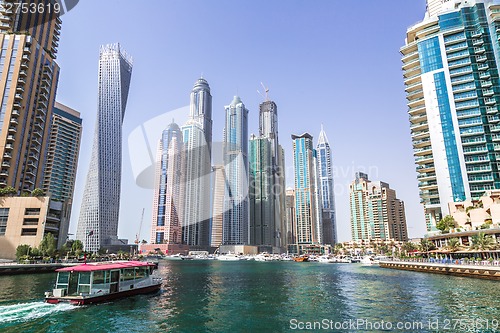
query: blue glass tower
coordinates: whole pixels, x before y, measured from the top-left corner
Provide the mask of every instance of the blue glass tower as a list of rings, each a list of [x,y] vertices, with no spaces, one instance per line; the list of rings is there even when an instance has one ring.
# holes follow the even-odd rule
[[[248,226],[249,228],[248,169],[248,111],[239,96],[235,96],[231,104],[225,107],[226,117],[224,132],[224,161],[227,184],[225,192],[223,222],[223,245],[244,245],[249,244]]]

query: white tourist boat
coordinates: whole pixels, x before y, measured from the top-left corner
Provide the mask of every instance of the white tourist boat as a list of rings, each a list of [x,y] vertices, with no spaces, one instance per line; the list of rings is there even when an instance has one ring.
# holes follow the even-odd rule
[[[331,257],[328,255],[321,255],[323,256],[318,257],[318,262],[321,263],[334,263],[336,262],[335,258]]]
[[[152,274],[157,265],[153,263],[133,261],[118,261],[116,262],[109,262],[87,263],[77,266],[63,268],[56,270],[58,273],[55,288],[51,291],[45,292],[45,302],[53,304],[64,302],[76,305],[84,305],[102,302],[134,295],[155,292],[160,290],[162,283],[162,279]]]
[[[225,261],[237,261],[241,260],[240,256],[236,254],[230,253],[226,254],[223,254],[216,257],[216,260]]]

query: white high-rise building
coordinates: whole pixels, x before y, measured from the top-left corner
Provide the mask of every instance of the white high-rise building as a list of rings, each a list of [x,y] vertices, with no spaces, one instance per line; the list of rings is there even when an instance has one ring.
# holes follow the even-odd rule
[[[401,48],[405,89],[407,96],[415,161],[417,166],[421,202],[423,203],[428,231],[434,231],[438,221],[449,213],[448,203],[480,198],[487,190],[500,189],[500,94],[499,81],[500,43],[500,1],[485,0],[449,1],[428,0],[425,19],[407,29],[406,45]]]
[[[212,171],[211,162],[212,132],[212,97],[210,93],[210,88],[206,79],[200,78],[195,84],[191,94],[190,115],[188,122],[182,128],[185,153],[185,190],[183,206],[184,214],[182,233],[183,239],[183,243],[189,245],[191,249],[204,249],[208,248],[210,244],[211,199],[211,175]]]
[[[98,94],[98,111],[91,160],[86,182],[77,229],[77,239],[83,242],[86,251],[96,252],[103,247],[116,244],[118,240],[117,236],[120,201],[122,153],[122,125],[126,107],[132,71],[132,58],[126,54],[119,44],[113,44],[100,47]]]

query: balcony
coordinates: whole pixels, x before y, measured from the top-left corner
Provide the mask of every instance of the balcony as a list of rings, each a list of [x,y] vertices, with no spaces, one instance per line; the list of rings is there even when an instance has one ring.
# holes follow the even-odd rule
[[[479,73],[479,78],[484,79],[489,79],[491,76],[492,75],[488,72],[481,72],[483,73]]]
[[[407,105],[411,108],[413,108],[420,105],[425,105],[425,100],[422,96],[422,98],[414,99],[416,100],[409,101]]]
[[[487,108],[486,106],[486,112],[489,114],[497,113],[498,111],[497,107],[488,106]]]
[[[39,123],[41,122],[36,122],[35,121],[34,126],[39,128],[43,130],[43,124]]]
[[[478,70],[483,71],[487,70],[489,69],[489,65],[486,63],[482,63],[477,65],[478,69]]]
[[[485,104],[490,106],[495,104],[496,103],[496,99],[494,98],[484,98],[484,100]]]
[[[20,116],[20,113],[17,109],[13,109],[11,113],[12,116],[16,117]]]
[[[494,94],[494,93],[493,89],[484,89],[482,90],[483,96],[493,96]]]
[[[39,157],[39,155],[34,153],[30,153],[28,156],[28,158],[33,160],[38,161]]]
[[[14,148],[15,147],[11,144],[9,143],[5,145],[5,150],[13,150]]]
[[[428,123],[427,121],[423,121],[425,122],[418,123],[411,126],[410,127],[411,130],[414,131],[420,131],[428,128]]]
[[[9,142],[15,141],[15,136],[11,135],[8,135],[7,137],[7,141],[11,141]]]
[[[31,48],[27,47],[26,46],[23,50],[23,52],[27,54],[31,54]]]
[[[21,94],[15,94],[15,100],[22,100],[23,99],[23,95]]]
[[[31,168],[27,170],[26,173],[27,175],[31,175],[31,176],[35,177],[36,175],[34,171],[35,170]]]
[[[3,161],[1,165],[4,167],[10,167],[11,166],[10,162],[7,161]]]
[[[18,130],[14,127],[9,127],[8,131],[12,133],[16,133],[17,131]]]
[[[17,119],[15,118],[11,118],[10,120],[10,124],[13,125],[18,125],[19,123]]]
[[[482,46],[484,43],[485,42],[481,39],[475,39],[476,40],[473,40],[472,44],[474,44],[472,45],[476,47],[478,46]]]
[[[483,54],[485,52],[485,48],[483,47],[475,47],[474,50],[475,54]]]
[[[486,88],[490,87],[492,86],[492,82],[489,80],[482,80],[481,83],[481,87]]]
[[[478,55],[480,56],[476,56],[476,61],[479,62],[483,62],[487,60],[487,56],[485,55]]]
[[[2,169],[0,172],[0,176],[7,177],[8,177],[9,173],[7,169]]]
[[[27,77],[28,73],[26,72],[28,71],[22,70],[19,72],[19,76]]]

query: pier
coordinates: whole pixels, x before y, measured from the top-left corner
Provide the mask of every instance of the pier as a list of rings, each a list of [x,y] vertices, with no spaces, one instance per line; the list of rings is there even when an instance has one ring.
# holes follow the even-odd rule
[[[492,280],[500,280],[500,267],[496,266],[486,265],[445,264],[441,263],[417,262],[394,261],[380,261],[379,265],[383,268],[396,269],[438,274],[485,279]]]
[[[53,272],[57,269],[65,267],[76,266],[82,263],[40,263],[28,264],[8,263],[4,263],[0,264],[0,275],[30,274],[49,273]]]

